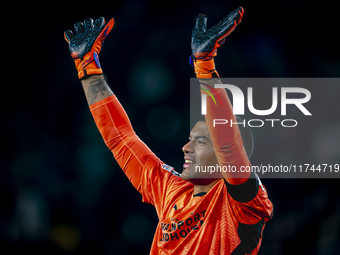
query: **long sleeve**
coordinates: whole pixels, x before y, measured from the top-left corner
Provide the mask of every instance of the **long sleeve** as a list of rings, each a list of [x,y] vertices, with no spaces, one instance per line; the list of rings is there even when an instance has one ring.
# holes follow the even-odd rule
[[[257,223],[263,218],[266,222],[272,215],[273,206],[269,199],[265,188],[256,174],[249,172],[240,172],[241,166],[252,166],[244,149],[241,135],[237,124],[230,125],[230,121],[237,123],[236,117],[233,114],[232,107],[225,89],[215,89],[214,91],[210,90],[213,96],[217,97],[216,92],[222,101],[222,105],[219,104],[216,106],[211,98],[207,97],[207,110],[206,121],[214,146],[217,157],[220,165],[226,166],[229,164],[236,167],[236,172],[231,172],[223,173],[226,181],[227,190],[230,197],[229,201],[232,207],[236,217],[240,223],[249,224]],[[213,119],[223,119],[228,120],[228,124],[213,126]]]
[[[90,109],[99,131],[103,138],[105,143],[113,154],[116,160],[129,180],[133,185],[143,196],[143,202],[152,203],[159,214],[164,205],[165,197],[169,186],[174,182],[183,181],[180,177],[176,176],[177,172],[171,167],[164,164],[139,138],[135,133],[132,127],[128,117],[125,111],[115,95],[113,95],[90,106]]]
[[[150,159],[155,157],[151,150],[137,137],[133,129],[126,113],[116,97],[113,95],[90,106],[90,109],[99,130],[103,138],[105,143],[112,152],[116,160],[130,181],[137,190],[140,191],[141,177],[141,172],[143,168]]]
[[[250,172],[240,172],[241,166],[250,166],[250,162],[244,149],[241,135],[237,124],[230,125],[230,122],[237,123],[236,117],[233,114],[232,107],[225,89],[218,88],[210,91],[215,98],[220,97],[222,104],[218,103],[217,107],[210,96],[207,96],[207,113],[205,117],[208,128],[213,142],[216,155],[220,166],[226,166],[230,165],[236,167],[236,172],[231,172],[223,173],[225,179],[231,184],[242,184],[249,178]],[[228,121],[228,124],[217,124],[214,128],[213,119],[223,119]],[[200,93],[206,94],[205,90]]]

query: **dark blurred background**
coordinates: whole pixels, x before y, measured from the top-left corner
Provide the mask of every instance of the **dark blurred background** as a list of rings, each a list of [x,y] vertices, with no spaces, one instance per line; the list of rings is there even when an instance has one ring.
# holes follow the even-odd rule
[[[0,233],[0,254],[18,254],[22,252],[34,252],[40,254],[148,254],[157,223],[157,216],[153,206],[142,203],[141,196],[129,182],[104,144],[91,116],[66,42],[62,32],[88,17],[115,17],[116,25],[106,41],[100,55],[100,61],[114,91],[126,110],[137,134],[163,161],[179,170],[183,163],[182,145],[187,142],[189,131],[189,78],[195,75],[189,63],[191,31],[197,14],[202,13],[208,17],[208,28],[240,5],[245,9],[244,19],[219,51],[215,62],[221,77],[340,77],[340,63],[337,6],[326,1],[289,0],[273,1],[165,1],[128,0],[123,1],[66,2],[16,3],[3,8],[4,13],[2,38],[3,44],[1,124]],[[340,216],[339,179],[263,179],[274,207],[274,216],[265,229],[260,254],[339,254],[340,246],[339,238]],[[255,131],[255,150],[251,160],[290,163],[292,159],[303,164],[310,159],[317,157],[325,163],[340,163],[340,121],[337,104],[329,104],[326,97],[323,105],[314,106],[313,110],[321,112],[331,108],[318,125],[302,132],[283,132],[279,138]],[[340,92],[336,87],[327,93],[335,103]],[[326,89],[320,86],[320,94]]]

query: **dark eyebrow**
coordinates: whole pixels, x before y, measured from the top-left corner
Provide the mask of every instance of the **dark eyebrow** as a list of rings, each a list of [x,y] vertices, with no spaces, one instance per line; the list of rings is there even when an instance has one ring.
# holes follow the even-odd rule
[[[200,139],[201,138],[209,140],[209,138],[205,136],[195,136],[196,139]]]
[[[205,136],[196,136],[193,138],[197,139],[201,139],[200,138],[209,140],[210,139]],[[192,137],[190,136],[189,136],[190,138]]]

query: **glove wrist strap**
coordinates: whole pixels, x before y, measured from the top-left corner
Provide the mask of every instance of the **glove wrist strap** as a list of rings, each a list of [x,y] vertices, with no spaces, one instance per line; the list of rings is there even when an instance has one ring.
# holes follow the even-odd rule
[[[206,59],[205,60],[197,59],[192,58],[193,65],[195,70],[196,77],[199,78],[213,78],[220,77],[216,70],[214,60],[214,58]]]
[[[77,67],[78,72],[78,76],[80,80],[86,79],[87,78],[92,75],[98,74],[102,74],[103,72],[99,61],[98,54],[95,52],[91,52],[87,54],[82,58],[80,59],[75,59],[76,69]]]

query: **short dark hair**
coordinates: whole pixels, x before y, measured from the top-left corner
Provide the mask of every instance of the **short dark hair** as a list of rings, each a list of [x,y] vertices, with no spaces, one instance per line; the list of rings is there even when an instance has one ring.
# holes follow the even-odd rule
[[[254,140],[253,135],[250,128],[246,125],[242,125],[238,124],[239,130],[240,130],[241,136],[245,150],[249,159],[252,154],[254,149]],[[244,120],[238,116],[236,116],[237,122],[243,122]],[[202,121],[205,122],[205,117],[202,115],[198,120],[198,121]]]

